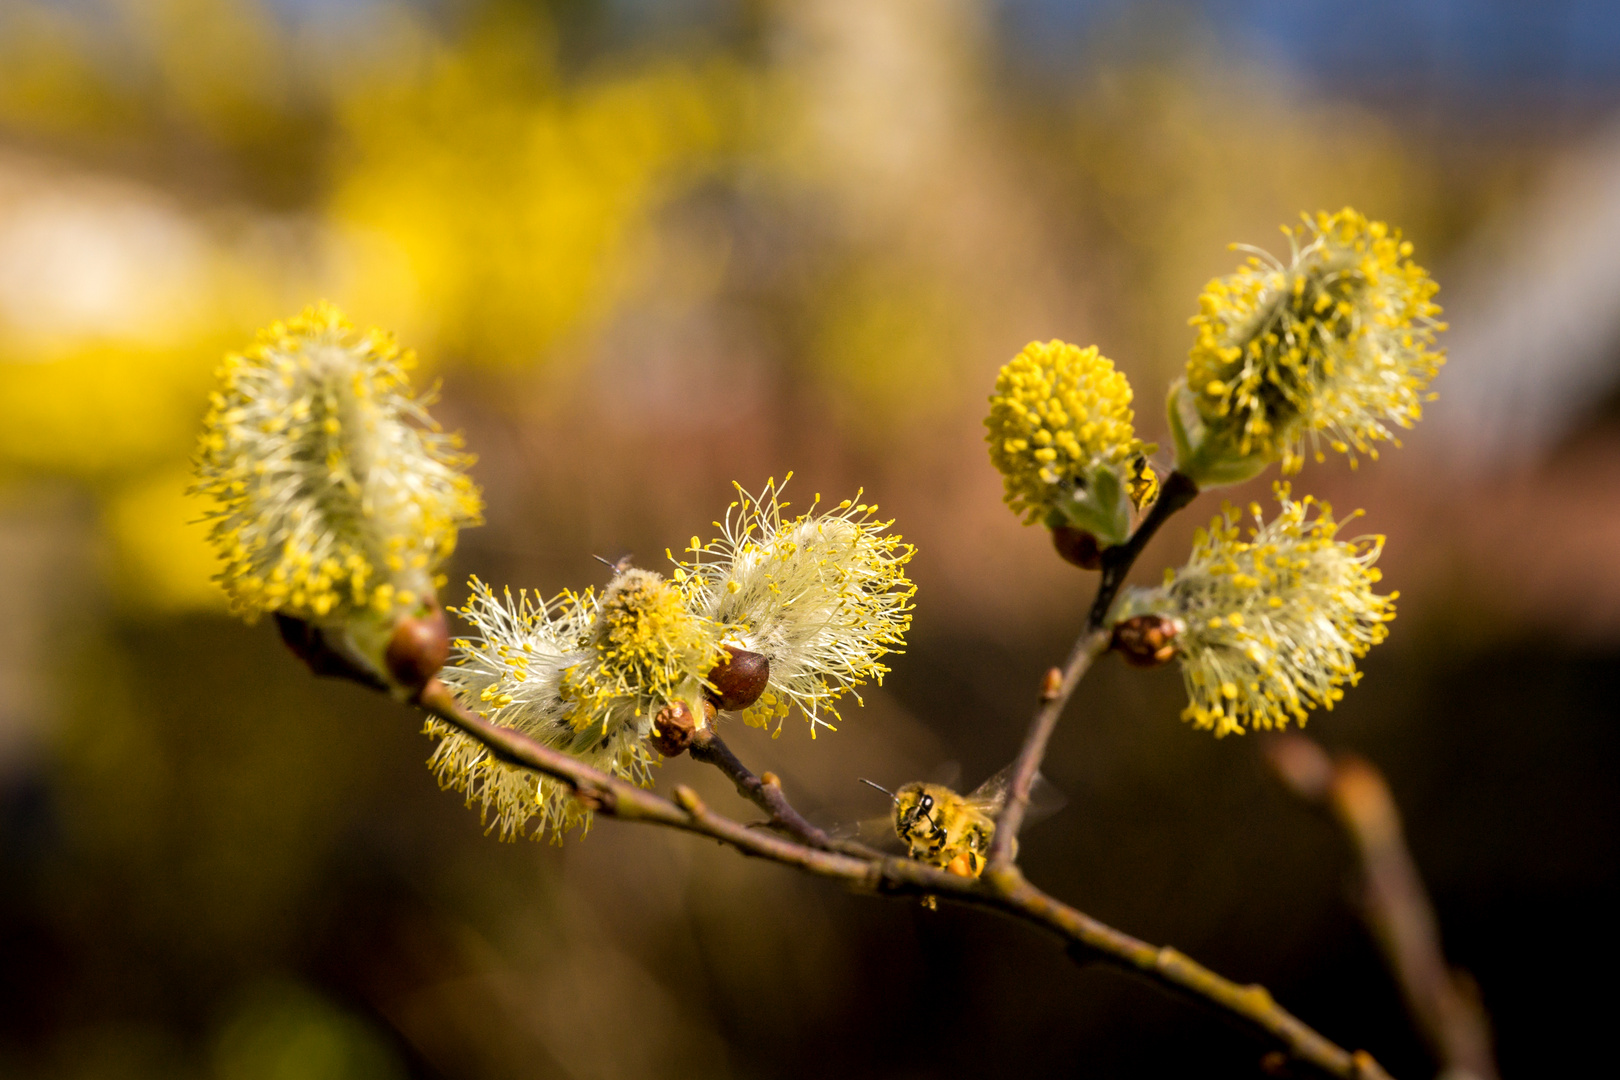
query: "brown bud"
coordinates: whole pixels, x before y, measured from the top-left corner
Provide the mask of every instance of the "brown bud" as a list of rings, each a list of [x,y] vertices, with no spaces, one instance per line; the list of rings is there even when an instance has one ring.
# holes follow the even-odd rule
[[[389,672],[398,683],[409,688],[421,687],[441,670],[448,659],[450,646],[447,625],[443,610],[434,603],[426,615],[404,617],[397,621],[385,652],[384,659]]]
[[[690,706],[685,701],[673,701],[663,707],[655,716],[649,741],[664,757],[673,757],[685,752],[692,742],[697,726]]]
[[[707,674],[707,681],[714,689],[705,691],[707,696],[721,710],[729,711],[747,708],[756,702],[765,690],[769,680],[770,666],[768,659],[761,654],[725,645],[729,657]]]
[[[1359,1049],[1351,1053],[1352,1064],[1356,1071],[1355,1076],[1371,1076],[1379,1074],[1385,1074],[1371,1054],[1365,1050]]]
[[[1087,570],[1100,570],[1102,563],[1102,549],[1095,536],[1086,531],[1066,525],[1055,525],[1051,529],[1054,548],[1061,557],[1072,564]]]
[[[1110,647],[1120,653],[1128,664],[1140,667],[1154,667],[1169,661],[1175,654],[1178,629],[1175,620],[1152,614],[1145,614],[1122,620],[1114,628]]]
[[[1285,1051],[1273,1050],[1264,1055],[1261,1059],[1260,1064],[1261,1071],[1268,1076],[1279,1078],[1288,1078],[1293,1076],[1289,1056]]]
[[[1062,692],[1063,672],[1059,667],[1052,667],[1044,674],[1039,699],[1043,702],[1048,702],[1056,700]]]

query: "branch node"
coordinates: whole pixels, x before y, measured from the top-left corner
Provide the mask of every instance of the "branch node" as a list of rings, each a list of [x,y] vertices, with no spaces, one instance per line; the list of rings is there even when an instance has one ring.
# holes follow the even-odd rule
[[[993,892],[1002,897],[1011,897],[1025,885],[1025,877],[1015,865],[993,865],[985,873],[981,879]]]
[[[874,864],[877,870],[875,886],[877,892],[889,894],[901,894],[915,891],[916,883],[908,872],[915,865],[909,860],[893,856],[886,856]]]
[[[1166,945],[1160,947],[1156,952],[1154,964],[1156,970],[1163,972],[1181,967],[1188,959],[1186,956],[1172,946]]]
[[[1258,1011],[1269,1010],[1275,1006],[1275,1000],[1267,988],[1259,984],[1251,984],[1244,988],[1244,995],[1250,999],[1252,1006]]]

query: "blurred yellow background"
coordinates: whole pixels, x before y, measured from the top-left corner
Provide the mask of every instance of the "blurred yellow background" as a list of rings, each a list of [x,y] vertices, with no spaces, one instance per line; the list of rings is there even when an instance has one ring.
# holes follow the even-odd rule
[[[1008,0],[0,0],[0,600],[0,1078],[658,1077],[1251,1074],[1263,1048],[1201,1013],[1106,972],[1080,969],[1017,927],[857,898],[680,838],[607,823],[563,848],[497,844],[421,765],[430,750],[410,715],[346,686],[314,683],[261,627],[230,622],[184,485],[215,362],[261,326],[323,296],[418,349],[445,425],[464,431],[489,502],[488,525],[465,535],[450,574],[554,592],[602,580],[595,554],[658,566],[745,488],[793,469],[799,495],[867,492],[919,548],[914,644],[834,738],[735,732],[736,750],[830,820],[861,807],[857,775],[897,784],[958,760],[970,785],[1012,757],[1037,680],[1077,628],[1092,584],[1005,510],[981,437],[994,370],[1032,338],[1095,343],[1134,380],[1141,434],[1164,443],[1163,390],[1184,363],[1198,288],[1236,264],[1230,241],[1284,249],[1278,225],[1347,203],[1402,227],[1437,278],[1454,332],[1431,420],[1374,467],[1309,466],[1295,488],[1367,509],[1403,612],[1360,689],[1309,729],[1330,745],[1359,748],[1391,775],[1456,959],[1479,978],[1508,1073],[1578,1061],[1584,1035],[1545,1045],[1546,1024],[1580,1030],[1602,1004],[1563,982],[1580,969],[1545,946],[1538,919],[1612,958],[1615,706],[1620,620],[1620,17],[1591,4],[1388,3],[1310,12],[1272,4]],[[1332,829],[1274,789],[1248,740],[1214,742],[1181,726],[1176,677],[1106,666],[1082,691],[1047,768],[1070,807],[1027,841],[1030,874],[1084,909],[1272,990],[1330,1037],[1372,1050],[1399,1077],[1432,1072],[1344,890],[1349,858]],[[1177,560],[1220,499],[1207,496],[1148,550],[1144,579]],[[663,769],[741,815],[727,788],[680,760]]]

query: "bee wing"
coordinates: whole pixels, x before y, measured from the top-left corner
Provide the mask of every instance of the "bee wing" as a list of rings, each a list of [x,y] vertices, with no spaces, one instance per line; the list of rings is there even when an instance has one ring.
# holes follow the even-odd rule
[[[857,823],[857,838],[862,842],[877,848],[894,852],[906,852],[907,846],[896,833],[892,814],[888,816],[869,818]]]
[[[903,853],[906,847],[895,832],[892,797],[876,796],[838,806],[831,813],[817,812],[811,815],[812,822],[825,829],[830,837],[841,840],[857,840],[871,847]],[[870,789],[857,787],[857,791],[874,796]]]
[[[1006,766],[991,776],[972,791],[965,795],[964,799],[975,807],[994,816],[1004,807],[1010,786],[1015,763]]]
[[[1025,816],[1025,825],[1031,825],[1052,816],[1061,810],[1067,803],[1067,797],[1046,779],[1043,774],[1037,772],[1032,785],[1030,803]]]
[[[1015,762],[998,771],[964,798],[967,802],[991,816],[997,815],[1005,805],[1011,785]],[[1067,798],[1038,771],[1031,786],[1030,802],[1025,814],[1024,824],[1029,825],[1053,815],[1066,804]]]
[[[851,820],[838,821],[827,827],[826,831],[831,838],[838,840],[856,840],[871,847],[898,853],[905,853],[906,846],[896,833],[892,815],[884,815]]]
[[[960,761],[950,760],[941,763],[933,770],[928,778],[929,782],[935,783],[956,791],[961,779],[962,767]]]

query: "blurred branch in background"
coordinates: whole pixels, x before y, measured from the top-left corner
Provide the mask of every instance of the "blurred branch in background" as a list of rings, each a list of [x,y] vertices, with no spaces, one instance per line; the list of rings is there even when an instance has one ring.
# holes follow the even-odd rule
[[[1400,816],[1387,782],[1375,767],[1355,754],[1331,755],[1306,735],[1280,734],[1264,740],[1263,751],[1274,773],[1300,800],[1331,811],[1355,849],[1362,880],[1360,913],[1375,938],[1413,1018],[1447,1080],[1498,1080],[1489,1025],[1477,986],[1467,973],[1447,966],[1435,912],[1404,839]]]

